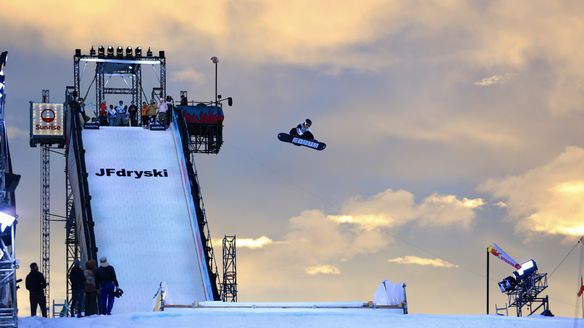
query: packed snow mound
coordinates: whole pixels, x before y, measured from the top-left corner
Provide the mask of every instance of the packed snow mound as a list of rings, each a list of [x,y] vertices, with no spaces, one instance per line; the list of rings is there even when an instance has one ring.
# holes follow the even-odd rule
[[[426,327],[443,328],[469,327],[478,328],[486,327],[509,328],[571,328],[584,327],[584,320],[569,318],[534,316],[524,318],[480,315],[463,315],[393,314],[382,309],[267,309],[186,309],[178,311],[164,312],[131,313],[108,316],[94,316],[83,318],[60,318],[50,319],[35,317],[23,318],[19,320],[19,328],[51,328],[130,327],[156,328],[163,327],[228,327],[249,328],[273,327],[286,328],[329,328],[350,327],[385,328],[389,327],[412,328]]]

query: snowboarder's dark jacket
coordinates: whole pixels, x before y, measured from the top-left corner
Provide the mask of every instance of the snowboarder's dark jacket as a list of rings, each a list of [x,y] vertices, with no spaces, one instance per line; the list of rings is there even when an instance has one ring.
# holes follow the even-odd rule
[[[101,266],[97,269],[96,280],[96,284],[98,287],[105,283],[112,283],[117,287],[119,287],[114,267],[110,265],[109,265],[105,267]]]
[[[85,285],[85,276],[83,270],[78,266],[74,266],[71,270],[70,274],[69,275],[69,279],[71,283],[71,288],[74,290],[84,289]]]
[[[26,285],[26,289],[30,291],[30,294],[44,294],[44,290],[47,286],[46,281],[44,276],[41,272],[37,271],[31,271],[27,276],[25,281]]]

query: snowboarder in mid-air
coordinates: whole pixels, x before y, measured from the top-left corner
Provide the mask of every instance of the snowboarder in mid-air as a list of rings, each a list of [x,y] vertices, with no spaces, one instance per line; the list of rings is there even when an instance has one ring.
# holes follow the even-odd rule
[[[304,146],[318,150],[322,150],[326,148],[326,144],[315,140],[314,136],[309,129],[313,122],[309,119],[306,119],[305,121],[297,125],[297,127],[291,129],[289,134],[283,133],[278,133],[278,139],[281,141],[291,143],[297,146]]]
[[[312,124],[312,122],[310,119],[306,119],[305,121],[297,125],[297,127],[290,130],[290,135],[294,137],[294,136],[299,137],[306,140],[313,140],[314,138],[313,134],[311,133],[309,129]]]

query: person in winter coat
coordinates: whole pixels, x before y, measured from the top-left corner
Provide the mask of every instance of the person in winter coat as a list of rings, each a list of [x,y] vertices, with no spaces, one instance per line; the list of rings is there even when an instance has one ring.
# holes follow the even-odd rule
[[[113,307],[114,301],[114,295],[115,289],[119,287],[114,267],[109,264],[106,257],[100,257],[100,267],[97,269],[96,280],[97,285],[100,290],[100,314],[110,315]]]
[[[137,126],[137,107],[134,103],[134,101],[132,101],[128,109],[129,116],[130,122],[130,126]]]
[[[101,102],[99,108],[99,122],[100,126],[107,126],[108,124],[108,116],[107,107],[105,102]]]
[[[142,103],[141,112],[141,117],[142,121],[141,122],[143,127],[148,125],[148,113],[149,105],[145,102]]]
[[[85,276],[83,271],[80,267],[80,260],[76,259],[72,268],[69,274],[69,278],[71,285],[72,294],[71,307],[71,317],[75,316],[80,317],[83,309],[85,292]]]
[[[156,116],[157,114],[157,106],[155,100],[152,100],[151,104],[149,105],[147,113],[149,117],[149,122],[150,124],[155,123]]]
[[[160,103],[158,105],[158,117],[160,124],[165,125],[166,127],[167,119],[168,104],[167,104],[165,99],[161,99]]]
[[[29,290],[30,307],[31,311],[31,316],[36,316],[36,309],[39,305],[43,317],[47,317],[47,312],[46,301],[44,291],[47,285],[44,275],[38,271],[38,265],[34,262],[30,264],[31,272],[27,275],[25,281],[26,285],[26,289]]]
[[[84,270],[85,282],[85,316],[93,315],[98,313],[97,298],[96,273],[96,260],[89,260],[86,264],[86,269]]]

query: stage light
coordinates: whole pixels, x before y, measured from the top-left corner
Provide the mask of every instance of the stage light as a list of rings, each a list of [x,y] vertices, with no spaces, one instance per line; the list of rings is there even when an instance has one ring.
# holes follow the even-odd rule
[[[114,55],[114,48],[112,46],[108,46],[107,51],[107,56],[109,57],[113,57]]]
[[[526,262],[521,265],[521,268],[514,272],[513,273],[518,280],[527,278],[535,272],[538,270],[536,263],[533,259]]]
[[[501,292],[504,293],[510,291],[512,291],[517,286],[517,282],[515,278],[512,276],[508,276],[500,282],[498,284],[499,287]]]
[[[7,59],[7,53],[9,52],[5,51],[0,54],[0,70],[3,70],[1,69],[5,66]]]
[[[142,55],[142,49],[141,47],[137,47],[135,50],[135,56],[137,57],[141,57]]]
[[[128,46],[126,49],[126,57],[131,57],[133,56],[132,51],[132,47]]]
[[[118,46],[116,52],[116,54],[118,58],[122,58],[123,56],[123,48],[120,46]]]
[[[92,46],[90,50],[90,56],[94,56],[96,55],[96,51],[93,46]]]
[[[3,232],[4,232],[6,228],[12,225],[16,219],[16,217],[12,215],[6,213],[2,211],[0,211],[0,231]]]
[[[105,55],[105,49],[104,47],[100,45],[98,48],[98,57],[104,57]]]
[[[147,51],[147,57],[152,57],[153,55],[153,54],[150,47],[149,47]]]

